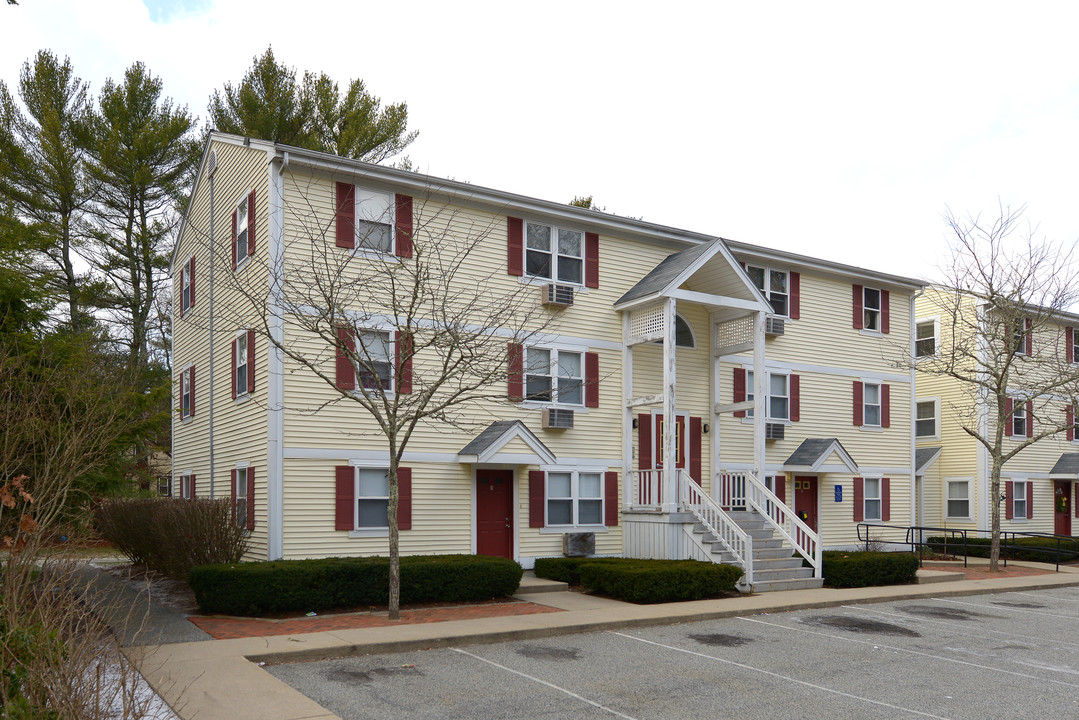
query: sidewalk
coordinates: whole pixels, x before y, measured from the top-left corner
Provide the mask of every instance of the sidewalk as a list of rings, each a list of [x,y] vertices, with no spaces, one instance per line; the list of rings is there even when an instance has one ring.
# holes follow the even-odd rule
[[[983,594],[1079,585],[1079,568],[1063,567],[1059,573],[1052,572],[1052,566],[1015,562],[1008,567],[1049,569],[1047,574],[945,581],[959,570],[919,570],[919,584],[869,588],[796,590],[720,599],[653,605],[635,605],[565,590],[563,584],[528,577],[518,598],[548,610],[536,613],[331,630],[316,632],[146,646],[126,650],[153,687],[182,718],[229,718],[235,720],[327,720],[337,717],[260,668],[257,663],[295,662],[352,655],[418,651],[425,649],[542,638],[575,633],[700,621],[720,618],[836,606],[844,604]]]

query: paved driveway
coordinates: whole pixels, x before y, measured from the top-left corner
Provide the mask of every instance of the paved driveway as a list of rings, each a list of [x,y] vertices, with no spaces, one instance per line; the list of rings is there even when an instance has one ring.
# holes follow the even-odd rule
[[[1061,588],[1052,590],[868,604],[650,628],[572,635],[540,640],[273,666],[265,669],[343,718],[634,718],[859,718],[1079,718],[1079,588]]]

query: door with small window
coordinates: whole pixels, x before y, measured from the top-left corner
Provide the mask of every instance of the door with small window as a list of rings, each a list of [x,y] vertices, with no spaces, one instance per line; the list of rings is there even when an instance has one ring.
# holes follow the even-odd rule
[[[686,434],[686,415],[676,415],[675,452],[677,468],[686,468],[685,446]],[[653,416],[654,420],[653,427],[654,434],[653,438],[655,451],[655,466],[658,470],[663,468],[663,449],[664,417],[661,413]]]
[[[795,511],[798,517],[815,533],[818,529],[818,478],[814,476],[795,476],[794,483],[794,489]]]
[[[1069,481],[1054,481],[1054,534],[1069,536],[1073,533],[1071,521],[1072,512],[1071,489],[1073,484]]]
[[[477,473],[476,504],[476,554],[509,558],[513,558],[513,480],[514,474],[512,470],[480,469]]]

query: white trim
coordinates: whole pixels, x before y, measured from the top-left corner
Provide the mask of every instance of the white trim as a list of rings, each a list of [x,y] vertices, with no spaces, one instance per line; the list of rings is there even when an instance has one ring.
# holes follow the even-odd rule
[[[785,313],[776,313],[773,308],[769,314],[775,317],[782,318],[787,321],[791,320],[790,316],[791,300],[791,294],[790,270],[779,270],[762,263],[752,265],[764,272],[763,282],[767,287],[761,290],[762,295],[768,300],[771,306],[771,293],[770,286],[771,272],[775,272],[784,274],[786,278],[785,286],[786,284],[787,310]],[[745,263],[745,272],[748,277],[751,264],[749,261]]]
[[[585,230],[541,220],[531,220],[526,217],[522,217],[522,246],[521,265],[522,273],[521,277],[536,281],[540,284],[555,284],[572,286],[576,292],[585,287],[587,256],[587,239]],[[551,230],[549,254],[551,258],[550,268],[551,272],[551,278],[530,274],[527,269],[528,245],[528,227],[529,223],[539,226],[547,227]],[[580,244],[581,280],[577,282],[558,279],[558,233],[559,229],[580,234]],[[565,255],[570,259],[579,259],[575,256]],[[534,251],[543,253],[542,249]]]
[[[389,464],[389,450],[359,450],[343,448],[319,448],[283,447],[283,458],[291,460],[347,460],[351,463],[378,463]],[[461,455],[452,453],[414,452],[406,451],[400,462],[411,465],[422,463],[443,464],[456,466],[461,464]],[[610,468],[622,468],[622,461],[618,458],[605,459],[601,458],[563,457],[557,461],[582,466],[606,466]],[[507,455],[496,455],[500,458],[510,457]],[[525,464],[539,464],[539,462],[526,462]],[[488,464],[496,462],[493,458]]]
[[[808,373],[815,373],[827,375],[841,376],[848,379],[857,378],[863,381],[878,382],[886,382],[893,384],[910,385],[910,376],[896,373],[878,372],[867,372],[863,369],[837,366],[828,366],[806,363],[776,360],[769,360],[765,366],[768,371],[774,371],[785,370],[801,374]],[[742,366],[747,369],[752,369],[752,360],[748,359],[742,355],[722,355],[720,361]]]
[[[267,374],[267,499],[266,503],[267,523],[267,559],[274,560],[283,558],[283,534],[284,512],[283,504],[284,360],[282,348],[284,344],[283,283],[284,259],[283,228],[284,224],[283,173],[289,162],[289,154],[285,152],[279,168],[275,166],[276,151],[268,145],[268,243],[267,329],[270,340],[267,344],[266,370]]]
[[[557,457],[539,439],[535,434],[522,423],[514,423],[493,441],[480,453],[473,455],[459,455],[454,456],[458,462],[475,464],[500,463],[531,464],[550,463],[557,463]],[[520,454],[503,453],[499,451],[515,438],[520,438],[534,453]]]
[[[606,516],[607,504],[605,476],[606,468],[594,467],[577,467],[564,464],[541,466],[541,470],[544,474],[544,525],[540,530],[541,534],[556,534],[590,532],[606,532],[608,528],[604,523]],[[592,524],[554,525],[549,522],[548,512],[550,499],[549,492],[549,477],[550,473],[569,474],[571,485],[569,499],[572,503],[572,509],[579,509],[579,503],[582,499],[589,500],[599,499],[601,504],[600,524]],[[579,490],[579,476],[582,472],[591,475],[599,475],[599,497],[581,498]],[[564,501],[568,498],[558,498]]]
[[[248,264],[248,260],[251,256],[247,249],[250,245],[251,240],[249,231],[246,241],[244,251],[244,257],[240,258],[235,250],[240,236],[239,221],[237,217],[236,237],[232,237],[231,215],[230,217],[230,241],[234,247],[229,251],[236,259],[235,267],[232,272],[238,272]],[[250,226],[250,217],[254,209],[250,207],[249,200],[251,194],[255,188],[249,187],[239,200],[232,202],[233,214],[237,213],[241,204],[248,204],[247,213],[245,217],[246,229],[249,230]]]
[[[942,521],[955,520],[969,522],[973,522],[974,501],[972,495],[975,488],[975,480],[971,477],[946,477],[941,480],[942,502],[942,512],[941,517]],[[967,483],[967,496],[968,516],[952,516],[948,514],[948,488],[951,483],[957,483],[962,482]]]
[[[711,307],[732,308],[754,312],[759,311],[759,305],[754,301],[687,290],[679,289],[668,292],[663,296]]]
[[[935,396],[921,397],[915,399],[915,412],[912,423],[914,430],[915,442],[941,440],[941,411],[942,399],[940,395]],[[935,434],[922,436],[917,435],[917,404],[932,402],[934,405],[934,424]]]
[[[916,318],[914,322],[914,335],[912,339],[915,362],[936,358],[939,358],[941,353],[941,316],[938,314]],[[934,323],[934,354],[923,356],[917,356],[917,328],[919,324],[923,324],[930,322]]]

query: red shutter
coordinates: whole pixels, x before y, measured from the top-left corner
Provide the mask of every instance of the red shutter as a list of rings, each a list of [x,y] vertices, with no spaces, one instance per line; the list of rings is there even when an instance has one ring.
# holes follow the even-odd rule
[[[336,247],[355,248],[355,186],[347,183],[336,182],[336,201],[337,205],[336,218],[336,236],[335,241]]]
[[[1074,409],[1072,405],[1068,405],[1065,409],[1066,419],[1066,439],[1070,442],[1075,440],[1075,426]]]
[[[195,366],[190,366],[189,382],[190,386],[189,390],[190,400],[189,412],[190,416],[194,416],[196,408],[195,402],[196,398],[196,394],[195,389],[196,385],[195,378]]]
[[[652,469],[653,465],[652,448],[652,417],[648,414],[640,414],[638,417],[638,439],[639,443],[638,458],[639,470],[645,470]]]
[[[1033,402],[1029,400],[1026,404],[1026,436],[1029,438],[1033,437],[1033,424],[1034,420],[1033,411]]]
[[[545,472],[541,471],[529,471],[529,527],[544,527],[545,519]]]
[[[881,516],[882,522],[890,522],[890,503],[891,499],[890,490],[890,478],[885,477],[881,479],[881,487],[882,505]]]
[[[863,415],[864,406],[863,383],[860,381],[853,381],[853,401],[852,405],[853,413],[853,425],[861,427],[864,424]]]
[[[589,408],[599,408],[599,362],[598,353],[588,352],[585,355],[585,405]]]
[[[747,374],[745,368],[734,368],[733,391],[733,402],[737,403],[746,401],[746,388]],[[746,412],[743,410],[732,413],[734,417],[746,417]]]
[[[395,362],[398,369],[397,386],[397,392],[409,395],[412,391],[412,365],[413,337],[411,333],[397,331],[395,337]]]
[[[255,389],[255,364],[254,360],[255,356],[255,330],[247,330],[247,389],[248,393],[253,393]]]
[[[1025,332],[1024,336],[1025,348],[1025,354],[1028,356],[1032,356],[1032,322],[1030,318],[1025,318]]]
[[[786,476],[782,474],[775,476],[774,483],[774,494],[786,505]]]
[[[890,428],[890,385],[886,384],[881,384],[880,388],[881,392],[881,428]]]
[[[881,331],[886,334],[890,332],[890,292],[887,290],[881,290]]]
[[[399,467],[397,468],[398,500],[397,525],[399,530],[412,530],[412,469],[408,467]]]
[[[1026,483],[1026,505],[1027,519],[1033,519],[1033,482],[1028,479]]]
[[[192,474],[190,477],[190,499],[196,499],[197,495],[196,482],[196,475]]]
[[[237,379],[236,374],[237,350],[237,345],[236,338],[233,338],[231,345],[231,361],[230,365],[231,385],[231,396],[234,401],[237,396],[237,387],[236,383]]]
[[[248,196],[248,223],[247,228],[248,232],[247,241],[247,252],[248,256],[254,256],[256,247],[255,198],[255,192],[253,189]]]
[[[195,258],[193,255],[189,261],[189,305],[192,309],[195,304]]]
[[[1005,398],[1005,414],[1004,435],[1008,437],[1013,436],[1013,425],[1014,425],[1012,416],[1014,404],[1012,398]]]
[[[234,210],[232,214],[232,219],[231,240],[230,244],[231,248],[231,264],[232,270],[235,270],[237,265],[236,249],[237,231],[237,210]]]
[[[336,384],[338,389],[351,390],[355,388],[356,380],[354,369],[349,356],[345,351],[353,352],[355,348],[355,339],[353,330],[346,326],[338,326],[337,331],[338,343],[336,347]]]
[[[397,257],[408,258],[413,257],[413,198],[407,195],[397,194],[396,199],[395,228],[395,253]]]
[[[335,530],[353,530],[355,526],[355,469],[350,465],[335,467]]]
[[[1073,483],[1075,490],[1075,502],[1073,502],[1073,506],[1075,510],[1075,516],[1079,519],[1079,482]]]
[[[249,531],[254,530],[255,526],[255,469],[249,467],[247,470],[247,511],[246,526]]]
[[[789,289],[790,293],[789,298],[789,316],[791,320],[800,319],[800,273],[792,271],[789,274]]]
[[[511,401],[519,401],[523,399],[524,395],[524,352],[521,344],[512,342],[507,344],[508,352],[508,396]]]
[[[863,301],[863,286],[859,285],[852,285],[853,315],[852,314],[853,329],[862,329],[864,320]]]
[[[853,514],[854,522],[862,522],[864,519],[864,479],[861,477],[855,477],[853,480]]]
[[[599,237],[597,233],[585,232],[585,286],[591,288],[599,288]]]
[[[702,418],[698,417],[689,417],[689,448],[690,452],[689,465],[689,473],[692,479],[699,485],[701,485],[702,479]]]
[[[1005,509],[1006,519],[1010,520],[1013,519],[1014,514],[1013,503],[1013,483],[1010,481],[1006,481],[1005,486]]]
[[[1076,361],[1074,354],[1074,330],[1071,326],[1065,329],[1065,358],[1067,363],[1072,363]]]
[[[508,217],[508,274],[519,276],[523,275],[524,246],[523,235],[523,221],[518,218]]]
[[[233,468],[230,472],[230,488],[231,510],[231,519],[234,525],[236,521],[237,511],[236,505],[237,499],[237,470]]]
[[[618,490],[618,473],[614,471],[609,471],[605,473],[605,525],[609,527],[617,526],[619,521]]]
[[[790,421],[795,422],[800,421],[800,376],[796,374],[789,375],[790,389]]]

